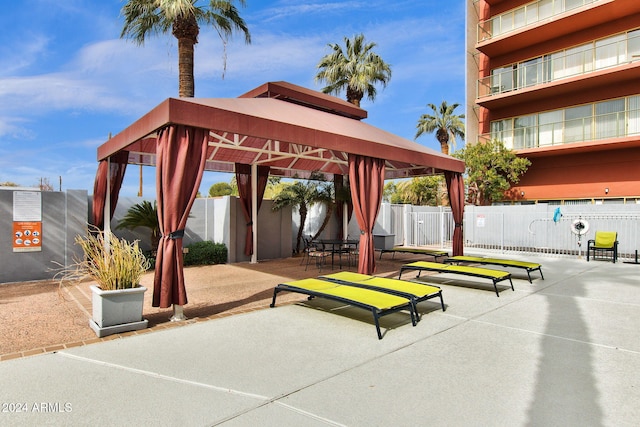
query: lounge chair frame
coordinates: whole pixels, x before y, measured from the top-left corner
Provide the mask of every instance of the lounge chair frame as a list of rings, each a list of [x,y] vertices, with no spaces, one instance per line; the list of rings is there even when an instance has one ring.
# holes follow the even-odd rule
[[[392,259],[395,259],[395,253],[406,253],[422,255],[432,256],[437,263],[439,257],[449,257],[449,253],[447,251],[418,248],[400,246],[396,246],[391,249],[380,249],[380,259],[382,259],[382,255],[387,252],[393,253]]]
[[[384,295],[388,297],[394,297],[403,299],[402,303],[391,307],[380,308],[367,302],[366,296],[360,299],[350,298],[329,294],[320,290],[307,289],[303,287],[295,286],[295,282],[278,284],[274,289],[273,299],[269,307],[274,307],[278,293],[284,291],[298,293],[308,295],[310,301],[313,297],[323,298],[347,304],[370,311],[373,317],[377,333],[379,339],[383,338],[380,327],[379,320],[380,317],[399,311],[408,310],[411,317],[412,325],[416,327],[416,320],[411,300],[402,297],[368,289],[360,289],[366,292],[373,292]],[[343,285],[327,281],[323,281],[327,283],[335,285],[335,287],[343,287]]]
[[[417,321],[421,320],[416,306],[420,302],[439,297],[442,310],[446,311],[441,288],[432,284],[412,282],[398,279],[388,278],[352,273],[334,273],[318,277],[323,280],[327,280],[344,285],[364,288],[365,289],[370,289],[406,298],[411,301],[416,317]],[[404,282],[411,287],[417,286],[437,289],[436,291],[427,293],[414,293],[404,290],[399,289]],[[350,280],[343,278],[350,276],[362,276],[362,280]],[[389,281],[388,285],[383,282]],[[372,284],[371,279],[375,279]],[[393,288],[388,286],[394,286]]]
[[[471,264],[494,265],[505,267],[509,267],[525,269],[527,273],[529,282],[532,283],[531,273],[538,270],[543,281],[544,277],[541,268],[541,264],[506,259],[490,258],[467,256],[454,256],[444,260],[445,263],[454,264]]]
[[[497,284],[498,283],[505,280],[509,280],[511,288],[514,292],[513,284],[510,273],[504,271],[474,267],[461,266],[450,264],[443,264],[420,261],[403,265],[401,268],[399,275],[400,280],[404,271],[418,271],[418,279],[423,271],[431,271],[441,273],[445,273],[458,274],[487,279],[492,281],[497,298],[500,296],[498,291]]]

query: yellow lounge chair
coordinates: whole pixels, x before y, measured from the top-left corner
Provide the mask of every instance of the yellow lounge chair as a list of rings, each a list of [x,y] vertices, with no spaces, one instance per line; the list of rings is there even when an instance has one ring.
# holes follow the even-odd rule
[[[431,256],[437,261],[439,257],[446,257],[450,255],[447,251],[427,249],[421,248],[400,246],[396,246],[391,249],[380,249],[380,260],[384,252],[389,252],[393,253],[393,258],[395,258],[395,253],[409,253],[414,254]]]
[[[319,297],[344,303],[371,311],[374,321],[379,339],[382,339],[379,322],[379,317],[395,312],[403,310],[409,310],[413,326],[417,325],[411,300],[399,296],[368,289],[350,286],[341,285],[337,283],[313,278],[309,278],[280,284],[275,287],[271,307],[275,307],[276,297],[279,292],[285,291],[299,293],[308,295],[310,300],[314,297]]]
[[[375,290],[407,298],[411,300],[417,320],[420,320],[419,314],[417,310],[417,304],[422,301],[439,297],[443,312],[446,310],[442,295],[442,291],[440,287],[429,284],[417,283],[403,280],[373,276],[352,272],[339,272],[331,274],[320,276],[320,279],[333,281],[341,284]]]
[[[497,283],[504,280],[509,280],[512,290],[514,289],[510,273],[503,271],[474,267],[420,261],[403,265],[400,270],[399,279],[400,279],[404,271],[418,271],[418,276],[419,278],[422,271],[432,271],[442,273],[448,273],[466,275],[480,278],[484,278],[492,280],[496,295],[499,297],[497,286]]]
[[[521,261],[507,259],[466,256],[455,256],[445,259],[444,263],[459,264],[466,264],[470,263],[475,264],[496,265],[506,267],[522,268],[526,270],[529,282],[532,283],[532,281],[530,273],[534,271],[539,271],[543,280],[545,280],[541,270],[541,264]]]

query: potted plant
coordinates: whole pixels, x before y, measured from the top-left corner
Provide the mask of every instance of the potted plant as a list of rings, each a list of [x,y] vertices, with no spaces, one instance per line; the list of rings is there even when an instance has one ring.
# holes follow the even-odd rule
[[[101,231],[84,236],[77,236],[75,242],[83,249],[84,259],[76,262],[72,273],[66,275],[77,279],[88,277],[95,281],[97,285],[91,285],[92,297],[92,319],[88,322],[98,337],[123,332],[147,328],[148,321],[142,318],[144,295],[146,288],[140,285],[140,278],[149,269],[149,264],[138,245],[138,241],[131,242],[117,238],[113,233]]]

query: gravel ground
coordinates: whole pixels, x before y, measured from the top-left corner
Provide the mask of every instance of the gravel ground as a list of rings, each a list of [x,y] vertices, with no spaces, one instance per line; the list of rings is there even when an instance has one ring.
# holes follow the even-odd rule
[[[88,325],[91,309],[91,293],[89,287],[93,282],[85,282],[62,288],[54,280],[4,284],[0,284],[0,355],[96,339],[95,335]],[[268,306],[271,301],[274,287],[279,283],[318,275],[318,268],[311,264],[305,272],[305,266],[300,264],[301,258],[262,261],[256,264],[241,263],[184,268],[189,303],[183,307],[187,319],[202,319],[219,314],[236,313]],[[173,310],[152,307],[153,272],[145,274],[141,282],[147,289],[143,317],[149,320],[149,327],[153,328],[169,322]],[[396,275],[402,263],[411,262],[411,257],[398,254],[394,260],[388,259],[377,261],[379,275]],[[278,305],[303,300],[305,296],[283,293],[278,298]],[[331,271],[329,266],[322,272]]]

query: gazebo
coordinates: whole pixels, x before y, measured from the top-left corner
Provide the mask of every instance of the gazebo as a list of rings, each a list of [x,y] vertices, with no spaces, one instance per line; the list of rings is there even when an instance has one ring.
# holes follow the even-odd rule
[[[161,237],[157,255],[152,306],[166,308],[174,305],[174,317],[180,317],[187,298],[182,268],[182,239],[186,222],[204,171],[230,172],[236,174],[240,196],[247,223],[247,237],[245,253],[257,262],[257,215],[268,176],[307,178],[313,172],[335,177],[339,183],[342,176],[348,175],[354,211],[361,232],[358,269],[360,273],[371,274],[375,267],[372,230],[381,204],[384,180],[444,173],[454,218],[453,255],[461,255],[463,250],[462,224],[464,201],[464,162],[362,122],[367,116],[366,111],[337,98],[285,82],[269,82],[237,98],[168,98],[128,127],[97,148],[99,165],[94,188],[93,221],[97,227],[109,229],[127,164],[156,166],[156,188]]]

